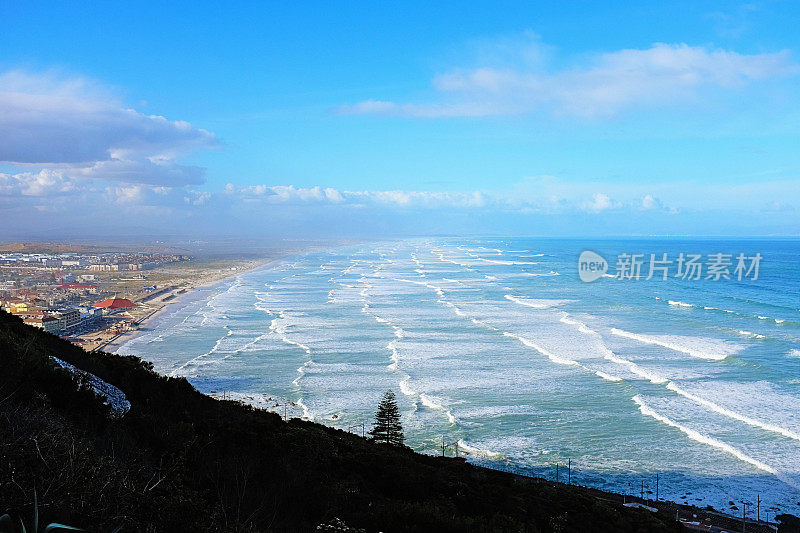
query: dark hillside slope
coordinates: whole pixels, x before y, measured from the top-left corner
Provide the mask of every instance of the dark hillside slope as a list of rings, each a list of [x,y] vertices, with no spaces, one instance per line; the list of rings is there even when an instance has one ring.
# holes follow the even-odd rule
[[[681,531],[681,527],[668,517],[597,500],[578,488],[553,486],[530,479],[377,444],[322,425],[295,420],[285,423],[276,415],[233,402],[219,401],[196,392],[186,380],[166,378],[153,372],[150,365],[134,357],[87,352],[41,330],[24,325],[19,319],[0,311],[0,515],[8,510],[28,518],[32,512],[32,493],[36,486],[42,523],[55,521],[106,532],[121,524],[124,531],[309,531],[335,517],[367,531],[591,531],[636,532]],[[116,419],[88,387],[77,387],[70,374],[52,363],[51,354],[93,374],[123,390],[132,404],[130,412]]]

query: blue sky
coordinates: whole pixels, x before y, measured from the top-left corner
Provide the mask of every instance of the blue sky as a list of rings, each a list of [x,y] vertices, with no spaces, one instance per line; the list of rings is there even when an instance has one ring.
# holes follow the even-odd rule
[[[538,235],[798,235],[800,231],[800,65],[796,2],[641,2],[631,7],[618,2],[306,3],[53,3],[0,1],[0,211],[5,217],[0,239],[126,231],[147,233],[359,236],[431,233],[497,233]]]

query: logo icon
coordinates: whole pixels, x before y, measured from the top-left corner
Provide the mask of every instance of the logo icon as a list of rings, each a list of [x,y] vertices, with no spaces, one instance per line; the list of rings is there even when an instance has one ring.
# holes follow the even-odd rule
[[[578,259],[578,273],[582,282],[592,282],[602,277],[608,270],[608,263],[602,256],[592,251],[586,250],[581,253]]]

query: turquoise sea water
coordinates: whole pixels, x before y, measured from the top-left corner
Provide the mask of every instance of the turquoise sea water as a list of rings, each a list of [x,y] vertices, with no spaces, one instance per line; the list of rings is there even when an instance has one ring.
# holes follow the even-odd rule
[[[660,497],[724,510],[761,496],[762,506],[800,515],[800,244],[796,241],[647,240],[599,241],[540,239],[427,239],[375,243],[303,254],[199,292],[118,350],[151,360],[161,373],[187,377],[200,391],[221,393],[282,412],[274,400],[292,402],[289,413],[343,429],[370,421],[382,393],[389,388],[397,393],[409,445],[424,453],[441,453],[442,439],[474,462],[553,478],[556,464],[572,463],[572,482],[639,495],[643,481],[646,491],[655,492],[655,474],[660,473]],[[606,276],[591,284],[578,280],[577,256],[586,249],[602,254],[613,268],[619,253],[645,253],[645,277],[650,253],[676,260],[679,253],[723,253],[736,254],[763,255],[758,280],[683,280],[672,276],[666,280],[618,280]]]

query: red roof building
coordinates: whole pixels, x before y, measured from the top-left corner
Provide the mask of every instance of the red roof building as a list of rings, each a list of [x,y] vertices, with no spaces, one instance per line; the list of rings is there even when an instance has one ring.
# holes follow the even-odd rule
[[[61,287],[65,289],[95,289],[99,286],[91,284],[82,284],[74,282],[70,282],[68,283],[61,283]]]
[[[118,298],[114,297],[105,300],[94,305],[94,307],[98,308],[113,309],[125,309],[135,307],[139,305],[133,302],[128,299],[122,298]]]

